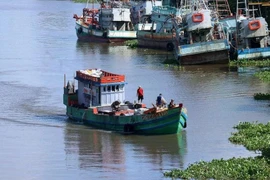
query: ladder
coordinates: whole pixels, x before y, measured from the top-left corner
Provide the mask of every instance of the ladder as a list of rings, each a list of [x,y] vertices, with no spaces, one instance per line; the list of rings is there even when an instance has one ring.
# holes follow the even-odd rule
[[[250,2],[252,3],[248,3],[249,11],[250,14],[248,15],[253,18],[257,17],[261,17],[262,15],[260,6],[261,8],[262,4],[263,3],[256,3],[256,2],[254,3]]]
[[[249,13],[247,0],[237,0],[236,13],[236,18],[240,17],[240,15],[242,15],[247,18],[249,17]]]
[[[231,12],[230,7],[228,1],[229,0],[210,0],[208,1],[209,7],[210,8],[213,10],[217,12],[219,18],[222,18],[231,16]]]

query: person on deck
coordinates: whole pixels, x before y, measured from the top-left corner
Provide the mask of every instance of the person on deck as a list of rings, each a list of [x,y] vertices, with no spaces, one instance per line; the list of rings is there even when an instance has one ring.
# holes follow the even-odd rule
[[[163,97],[161,93],[160,93],[158,97],[157,98],[156,102],[156,106],[160,108],[164,106],[165,104],[166,106],[166,101],[164,97]]]
[[[114,101],[111,105],[111,107],[113,111],[119,111],[120,106],[121,102],[118,100]]]
[[[144,94],[143,89],[140,85],[137,90],[138,103],[139,103],[141,102],[141,104],[144,98]]]
[[[171,99],[170,104],[169,102],[168,108],[172,108],[175,107],[175,104],[173,99]]]

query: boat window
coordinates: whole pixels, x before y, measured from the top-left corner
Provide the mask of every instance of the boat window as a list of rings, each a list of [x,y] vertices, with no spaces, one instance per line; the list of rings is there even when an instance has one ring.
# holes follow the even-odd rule
[[[107,86],[107,89],[110,93],[111,89],[111,86]]]
[[[116,85],[116,91],[119,91],[119,85]]]
[[[124,85],[120,85],[120,90],[122,91],[124,87]]]
[[[103,87],[103,92],[106,92],[106,86]]]
[[[112,91],[115,91],[115,86],[112,86]]]

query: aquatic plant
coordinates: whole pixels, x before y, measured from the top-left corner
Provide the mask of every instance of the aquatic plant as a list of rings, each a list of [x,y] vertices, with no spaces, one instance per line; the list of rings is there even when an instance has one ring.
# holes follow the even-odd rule
[[[124,42],[125,45],[131,47],[129,48],[134,48],[138,47],[138,41],[136,40],[128,40]]]
[[[257,66],[261,67],[265,67],[270,66],[270,59],[265,59],[263,60],[230,60],[229,65],[230,66],[238,66],[236,67],[240,66],[243,67],[254,66],[259,67]]]
[[[270,179],[270,148],[269,144],[270,140],[270,121],[266,124],[255,122],[238,122],[240,123],[233,128],[239,131],[232,133],[229,139],[231,143],[243,145],[249,150],[254,151],[257,153],[261,153],[261,156],[245,158],[233,158],[226,160],[222,159],[218,160],[213,160],[209,162],[201,161],[190,165],[187,169],[183,170],[179,169],[175,169],[164,173],[164,176],[169,177],[175,178],[190,179]]]
[[[270,93],[255,93],[254,95],[254,99],[257,100],[270,100]]]
[[[270,168],[268,164],[269,160],[267,158],[259,157],[251,158],[233,158],[226,160],[222,159],[218,160],[213,160],[210,162],[201,161],[190,165],[186,170],[175,169],[169,172],[165,172],[163,176],[168,177],[186,179],[270,179]]]
[[[264,124],[256,122],[251,123],[249,122],[241,122],[237,125],[233,127],[239,131],[231,134],[233,135],[228,139],[233,143],[236,144],[240,144],[244,146],[249,150],[257,152],[261,152],[263,156],[267,156],[269,159],[270,155],[270,148],[269,144],[270,140],[270,133],[269,135],[270,129],[270,121],[266,124]]]
[[[261,71],[254,74],[255,76],[259,78],[259,79],[263,81],[267,81],[270,82],[270,70],[264,70],[266,71]]]

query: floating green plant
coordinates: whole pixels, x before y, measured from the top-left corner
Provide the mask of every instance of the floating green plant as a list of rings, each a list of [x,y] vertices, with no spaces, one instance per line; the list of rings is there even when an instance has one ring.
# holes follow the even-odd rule
[[[260,79],[260,80],[270,82],[270,70],[264,70],[266,71],[261,71],[254,74],[254,75]]]
[[[254,95],[254,99],[257,100],[270,100],[270,93],[255,93]]]
[[[261,156],[245,158],[233,158],[226,160],[223,159],[219,160],[213,160],[209,162],[202,161],[189,165],[187,169],[183,170],[179,169],[174,169],[168,172],[164,172],[164,176],[168,177],[186,179],[270,179],[270,148],[269,144],[270,140],[270,121],[266,124],[255,122],[241,122],[237,125],[233,127],[239,131],[234,133],[233,132],[229,139],[232,143],[237,144],[243,145],[249,150],[254,151],[261,154]]]
[[[233,158],[226,160],[222,159],[218,160],[213,160],[210,162],[201,161],[193,164],[189,166],[186,170],[175,169],[169,172],[165,172],[163,176],[168,177],[186,179],[270,179],[270,169],[268,164],[269,160],[261,157],[249,158]]]
[[[257,152],[259,151],[263,154],[262,155],[267,157],[268,159],[270,156],[269,157],[270,148],[269,144],[270,140],[270,133],[269,135],[270,129],[270,121],[266,124],[255,122],[249,123],[251,122],[241,122],[237,125],[233,127],[239,131],[231,134],[233,135],[228,139],[233,143],[236,144],[240,144],[244,146],[249,150]]]
[[[266,59],[262,60],[232,60],[229,62],[229,66],[241,66],[241,67],[256,66],[261,67],[270,66],[270,59]]]
[[[136,40],[128,40],[127,41],[126,40],[124,44],[126,44],[124,45],[131,47],[129,48],[134,48],[138,47],[138,41]]]

